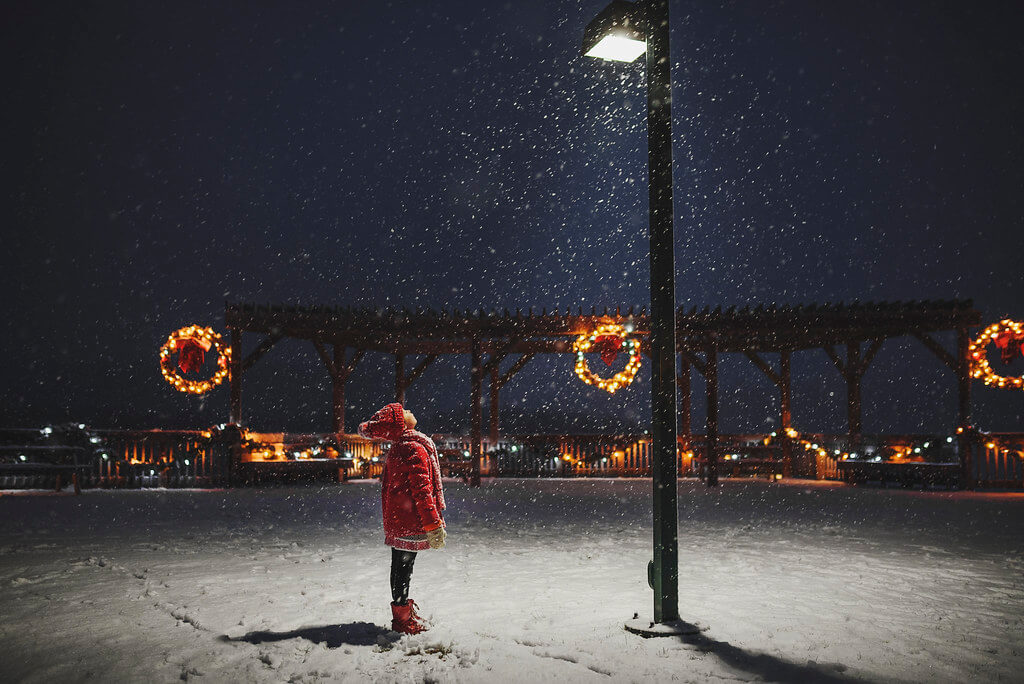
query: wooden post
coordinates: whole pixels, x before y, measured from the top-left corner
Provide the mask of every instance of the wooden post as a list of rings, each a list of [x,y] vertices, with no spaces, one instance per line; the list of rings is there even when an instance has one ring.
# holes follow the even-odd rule
[[[974,475],[974,465],[972,455],[973,446],[971,435],[973,431],[968,429],[972,422],[970,362],[968,352],[970,341],[969,333],[966,327],[959,327],[957,331],[957,364],[958,388],[958,422],[960,430],[958,437],[958,446],[960,462],[962,488],[971,489],[975,488]]]
[[[861,384],[862,372],[860,358],[860,341],[848,341],[847,345],[846,378],[847,383],[849,447],[852,450],[859,450],[862,430],[861,393]]]
[[[679,400],[679,435],[682,439],[684,449],[690,450],[692,432],[691,423],[691,405],[692,397],[691,374],[691,365],[685,355],[679,354],[680,371],[677,380]]]
[[[471,467],[471,486],[478,487],[481,483],[481,455],[482,419],[482,364],[480,344],[479,340],[473,339],[471,349],[471,456],[472,460]]]
[[[404,405],[405,401],[405,385],[404,362],[404,355],[400,354],[395,354],[395,401]]]
[[[787,431],[791,428],[792,421],[791,406],[791,352],[786,350],[780,352],[780,372],[779,376],[780,384],[781,423],[782,433],[781,443],[783,454],[783,476],[789,478],[792,474],[792,460],[793,456],[792,443]]]
[[[345,384],[347,379],[345,347],[340,344],[333,344],[333,356],[335,372],[332,377],[333,388],[332,399],[332,431],[337,434],[343,434],[345,430]]]
[[[705,374],[707,406],[706,433],[707,486],[718,486],[718,389],[717,352],[714,348],[706,352],[706,370]]]
[[[242,375],[241,360],[242,344],[242,331],[238,328],[231,328],[230,332],[231,336],[230,388],[230,399],[229,422],[238,425],[242,423],[241,403],[242,399],[241,389]]]
[[[490,377],[489,381],[490,395],[489,426],[489,436],[492,446],[496,445],[499,438],[499,422],[498,418],[499,404],[500,384],[499,379],[498,364],[494,364],[490,370]]]

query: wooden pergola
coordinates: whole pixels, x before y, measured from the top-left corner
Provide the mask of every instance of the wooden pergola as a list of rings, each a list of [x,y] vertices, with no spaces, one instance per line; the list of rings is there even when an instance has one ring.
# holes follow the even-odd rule
[[[308,339],[322,360],[333,382],[332,431],[345,433],[345,384],[367,350],[395,355],[395,401],[404,402],[405,391],[442,354],[470,355],[471,451],[474,483],[479,481],[482,434],[483,377],[489,376],[491,441],[498,441],[498,404],[501,389],[538,353],[572,354],[574,338],[606,322],[630,325],[646,353],[651,324],[646,309],[560,310],[429,310],[308,307],[227,303],[225,316],[232,343],[230,422],[242,425],[242,381],[245,371],[283,338]],[[823,349],[846,382],[849,441],[853,449],[861,437],[861,380],[886,339],[913,336],[948,366],[958,377],[959,407],[958,426],[970,425],[969,327],[980,325],[980,315],[970,300],[822,305],[677,309],[676,319],[679,368],[680,441],[685,449],[691,439],[691,370],[696,369],[706,379],[708,483],[717,481],[718,411],[718,355],[741,352],[777,386],[781,401],[780,429],[791,428],[791,356],[794,351]],[[947,350],[932,335],[943,331],[956,331],[956,350]],[[243,357],[243,332],[263,336],[255,348]],[[764,355],[778,354],[777,367]],[[788,440],[782,440],[789,464]],[[962,462],[970,450],[961,448]]]

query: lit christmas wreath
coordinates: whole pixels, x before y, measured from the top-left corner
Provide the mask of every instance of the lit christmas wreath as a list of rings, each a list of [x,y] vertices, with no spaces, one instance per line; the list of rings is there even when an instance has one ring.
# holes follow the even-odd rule
[[[611,393],[632,382],[641,365],[641,350],[639,340],[629,338],[625,329],[617,324],[603,324],[594,331],[580,335],[575,342],[573,347],[576,354],[575,372],[582,381]],[[602,359],[609,367],[621,350],[629,353],[630,358],[625,368],[610,378],[603,378],[591,372],[585,358],[585,353],[599,351]]]
[[[160,364],[163,377],[176,389],[182,392],[199,395],[208,392],[223,381],[230,371],[231,347],[222,344],[220,335],[211,328],[192,325],[182,328],[172,333],[160,350]],[[183,377],[181,373],[198,372],[205,359],[205,353],[212,348],[218,353],[217,370],[210,379],[192,380]],[[177,365],[173,362],[172,357],[176,352],[178,356]]]
[[[972,377],[981,379],[986,385],[1002,388],[1024,389],[1024,376],[1016,377],[1007,377],[996,374],[987,360],[986,348],[989,342],[994,342],[1001,351],[1003,363],[1009,364],[1018,354],[1024,355],[1022,344],[1024,340],[1024,324],[1007,319],[986,327],[977,339],[970,343],[968,350]]]

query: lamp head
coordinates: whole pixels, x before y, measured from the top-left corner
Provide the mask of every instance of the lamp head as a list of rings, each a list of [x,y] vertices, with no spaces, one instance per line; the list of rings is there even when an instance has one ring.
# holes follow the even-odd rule
[[[646,41],[642,19],[642,9],[632,2],[621,0],[613,0],[588,24],[584,32],[582,55],[616,61],[631,62],[646,52]]]

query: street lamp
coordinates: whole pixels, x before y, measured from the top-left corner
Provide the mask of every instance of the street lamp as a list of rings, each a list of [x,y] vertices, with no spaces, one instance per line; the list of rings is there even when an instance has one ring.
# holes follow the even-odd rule
[[[634,3],[616,0],[610,4],[589,23],[584,32],[584,38],[582,51],[585,56],[615,61],[632,62],[646,51],[646,39],[639,23],[633,19]]]
[[[697,632],[696,626],[679,620],[678,603],[678,549],[675,326],[671,97],[668,0],[643,0],[636,2],[613,0],[585,28],[582,49],[583,55],[618,61],[632,61],[646,52],[650,255],[651,307],[653,504],[653,560],[649,566],[649,583],[654,593],[653,620],[635,619],[626,623],[626,629],[644,636],[675,635]]]

